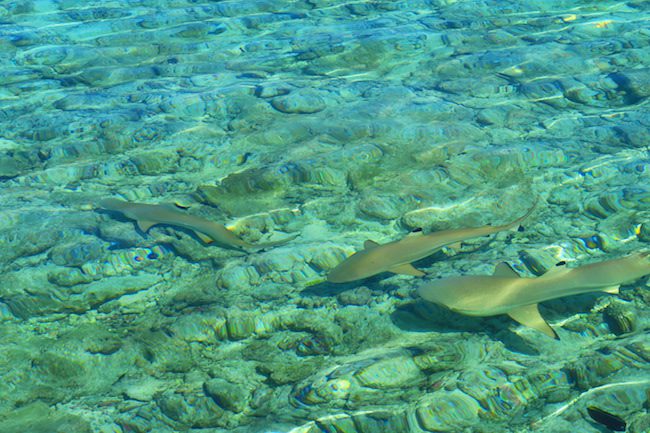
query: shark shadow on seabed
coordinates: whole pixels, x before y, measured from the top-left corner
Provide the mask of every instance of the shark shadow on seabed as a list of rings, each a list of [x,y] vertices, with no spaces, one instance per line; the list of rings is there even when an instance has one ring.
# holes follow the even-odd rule
[[[478,317],[462,316],[436,304],[426,303],[417,300],[399,307],[391,314],[391,319],[395,326],[406,332],[415,332],[449,334],[458,334],[461,339],[467,338],[466,334],[475,334],[479,332],[487,335],[490,339],[500,341],[509,350],[527,355],[536,356],[540,354],[536,342],[522,337],[518,334],[510,331],[509,327],[512,323],[505,317]]]

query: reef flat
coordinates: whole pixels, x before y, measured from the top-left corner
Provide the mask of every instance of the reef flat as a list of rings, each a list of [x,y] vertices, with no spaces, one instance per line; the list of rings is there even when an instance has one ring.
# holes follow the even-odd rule
[[[560,336],[559,342],[504,317],[468,318],[425,302],[415,290],[423,279],[488,273],[503,260],[523,275],[538,276],[558,262],[593,263],[650,248],[650,112],[650,7],[646,1],[470,1],[436,0],[351,2],[323,0],[273,1],[128,1],[24,0],[0,3],[0,371],[0,432],[251,433],[601,432],[586,410],[591,405],[626,419],[629,433],[649,431],[650,299],[647,278],[623,284],[620,295],[594,294],[543,302],[542,313]],[[419,228],[430,231],[505,224],[524,214],[537,198],[540,203],[521,229],[469,240],[416,263],[427,278],[387,274],[345,284],[327,283],[327,274],[368,240],[384,244]],[[300,234],[290,242],[261,251],[243,252],[211,246],[183,227],[159,224],[142,234],[129,219],[99,209],[100,200],[110,197],[138,203],[165,204],[199,218],[222,224],[248,244],[264,244]]]

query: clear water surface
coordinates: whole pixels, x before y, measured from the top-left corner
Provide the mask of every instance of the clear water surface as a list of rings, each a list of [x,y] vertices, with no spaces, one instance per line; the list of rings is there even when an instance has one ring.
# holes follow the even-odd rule
[[[593,406],[624,419],[629,432],[649,432],[649,315],[648,277],[624,282],[619,295],[596,293],[545,301],[540,312],[561,337],[556,341],[507,317],[467,317],[423,301],[415,291],[420,283],[441,276],[489,274],[503,260],[521,274],[533,278],[562,260],[574,267],[648,249],[650,205],[649,163],[650,5],[647,1],[502,1],[170,0],[19,0],[0,4],[0,432],[400,433],[405,432],[603,432],[585,408]],[[426,232],[506,223],[523,214],[535,200],[539,205],[520,230],[469,239],[414,263],[426,277],[385,274],[343,284],[327,283],[326,274],[369,239],[384,244],[420,227]],[[220,223],[251,245],[299,235],[285,245],[244,252],[205,244],[189,226],[159,224],[143,234],[130,217],[98,206],[106,197],[155,205]]]

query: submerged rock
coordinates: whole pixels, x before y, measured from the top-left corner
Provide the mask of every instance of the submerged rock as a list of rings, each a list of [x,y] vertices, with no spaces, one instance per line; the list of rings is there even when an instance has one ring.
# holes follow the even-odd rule
[[[36,153],[28,152],[22,150],[0,151],[0,180],[13,178],[41,166],[41,162]]]
[[[221,407],[232,412],[239,413],[243,411],[247,406],[251,396],[250,390],[241,385],[231,383],[219,378],[215,378],[209,380],[204,383],[204,392],[210,397]]]
[[[332,104],[325,93],[309,89],[294,90],[287,94],[275,97],[270,104],[278,111],[289,114],[307,114],[316,113],[324,110],[327,106]]]
[[[613,301],[604,309],[604,318],[613,333],[619,335],[634,332],[638,326],[637,314],[633,306],[627,303]]]
[[[79,267],[88,262],[99,258],[103,256],[105,252],[105,244],[97,239],[86,239],[72,243],[60,244],[53,247],[49,253],[49,258],[56,264],[62,266],[75,267]]]
[[[229,417],[224,416],[224,410],[219,407],[212,399],[203,395],[195,394],[181,393],[170,391],[166,391],[156,401],[163,415],[178,423],[179,428],[200,428],[229,427]]]
[[[368,216],[384,220],[392,220],[398,218],[404,211],[408,205],[397,197],[383,195],[372,192],[362,199],[359,203],[359,209]]]
[[[240,340],[249,337],[256,331],[256,318],[254,313],[241,311],[233,311],[228,313],[226,320],[226,327],[229,339]]]
[[[449,392],[436,392],[431,396],[427,398],[427,404],[419,407],[416,411],[417,419],[419,427],[426,431],[435,432],[457,432],[476,424],[479,420],[478,416],[480,407],[477,401],[462,392],[457,390]]]
[[[639,69],[635,69],[614,73],[609,76],[613,81],[617,83],[621,90],[628,92],[633,99],[628,102],[633,103],[637,102],[649,96],[650,96],[650,69],[646,68]]]
[[[628,425],[629,425],[629,433],[642,433],[650,431],[650,414],[647,409],[644,411],[636,414],[632,416],[630,421]]]
[[[3,349],[0,353],[0,431],[4,433],[211,431],[241,433],[273,430],[300,433],[390,433],[529,430],[531,421],[546,419],[539,430],[572,432],[593,428],[582,416],[583,395],[624,416],[631,431],[647,431],[646,389],[623,382],[646,374],[650,351],[645,334],[649,296],[642,280],[622,292],[623,303],[604,296],[590,314],[575,303],[593,305],[589,298],[545,303],[544,317],[564,329],[558,342],[532,332],[508,332],[514,325],[508,317],[472,318],[421,303],[409,278],[371,278],[359,284],[333,285],[323,277],[368,239],[398,239],[407,227],[435,230],[505,223],[522,214],[536,195],[541,203],[523,230],[464,242],[463,254],[440,253],[422,264],[435,276],[490,272],[498,261],[508,261],[523,275],[539,275],[562,260],[590,261],[647,247],[650,229],[643,223],[649,209],[647,145],[650,139],[647,16],[644,1],[603,2],[572,9],[563,2],[475,2],[414,0],[410,2],[221,1],[132,2],[132,9],[108,2],[2,1],[0,49],[6,66],[0,73],[0,312]],[[120,195],[133,201],[170,202],[191,195],[215,211],[209,213],[252,244],[300,233],[292,242],[262,251],[236,252],[206,245],[182,230],[163,225],[141,234],[131,220],[90,210],[98,199]],[[552,406],[568,408],[557,415]]]
[[[149,376],[148,378],[140,379],[136,381],[128,382],[125,385],[124,392],[127,397],[134,400],[145,402],[152,401],[157,393],[161,392],[163,390],[168,386],[166,382]]]
[[[371,302],[372,298],[372,291],[367,287],[360,287],[350,291],[346,291],[338,295],[337,298],[341,304],[346,305],[367,305]]]
[[[28,431],[31,433],[45,433],[69,431],[79,433],[90,433],[94,431],[91,426],[89,421],[78,415],[67,413],[63,410],[58,410],[52,409],[46,404],[42,402],[35,402],[13,410],[11,417],[0,421],[0,430],[4,433],[23,433]]]
[[[362,386],[381,389],[397,387],[403,387],[408,383],[412,384],[421,381],[423,377],[422,372],[414,362],[411,356],[407,355],[387,358],[376,362],[360,369],[353,376]]]
[[[225,338],[226,319],[215,314],[192,314],[181,316],[171,325],[170,330],[176,337],[188,342],[198,342],[206,344],[213,344]]]

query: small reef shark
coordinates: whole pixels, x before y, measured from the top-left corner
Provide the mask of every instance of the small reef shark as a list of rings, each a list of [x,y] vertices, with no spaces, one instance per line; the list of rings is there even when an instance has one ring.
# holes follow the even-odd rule
[[[128,218],[136,221],[138,228],[146,233],[153,225],[162,224],[176,226],[191,230],[205,243],[214,243],[224,248],[239,250],[268,248],[286,243],[296,238],[298,234],[293,235],[278,241],[255,244],[251,244],[241,239],[221,224],[181,211],[173,205],[164,204],[160,205],[127,202],[119,199],[109,198],[100,201],[99,205],[102,209],[121,213]]]
[[[343,283],[363,279],[384,272],[389,272],[414,276],[424,276],[425,273],[413,267],[411,263],[426,257],[447,246],[472,238],[484,236],[517,227],[532,213],[536,206],[536,203],[523,216],[508,224],[497,226],[486,225],[482,227],[447,230],[424,234],[420,231],[413,232],[402,239],[384,244],[379,244],[370,240],[365,241],[363,250],[354,253],[329,272],[327,280],[333,283]]]
[[[650,273],[650,251],[632,254],[621,258],[570,268],[562,261],[540,277],[534,278],[521,277],[504,262],[497,266],[493,275],[448,277],[430,281],[420,286],[418,292],[425,300],[441,305],[461,314],[480,317],[507,314],[521,324],[538,330],[555,339],[559,339],[556,333],[541,316],[538,309],[538,303],[567,296],[599,291],[616,295],[621,284],[632,282]]]

